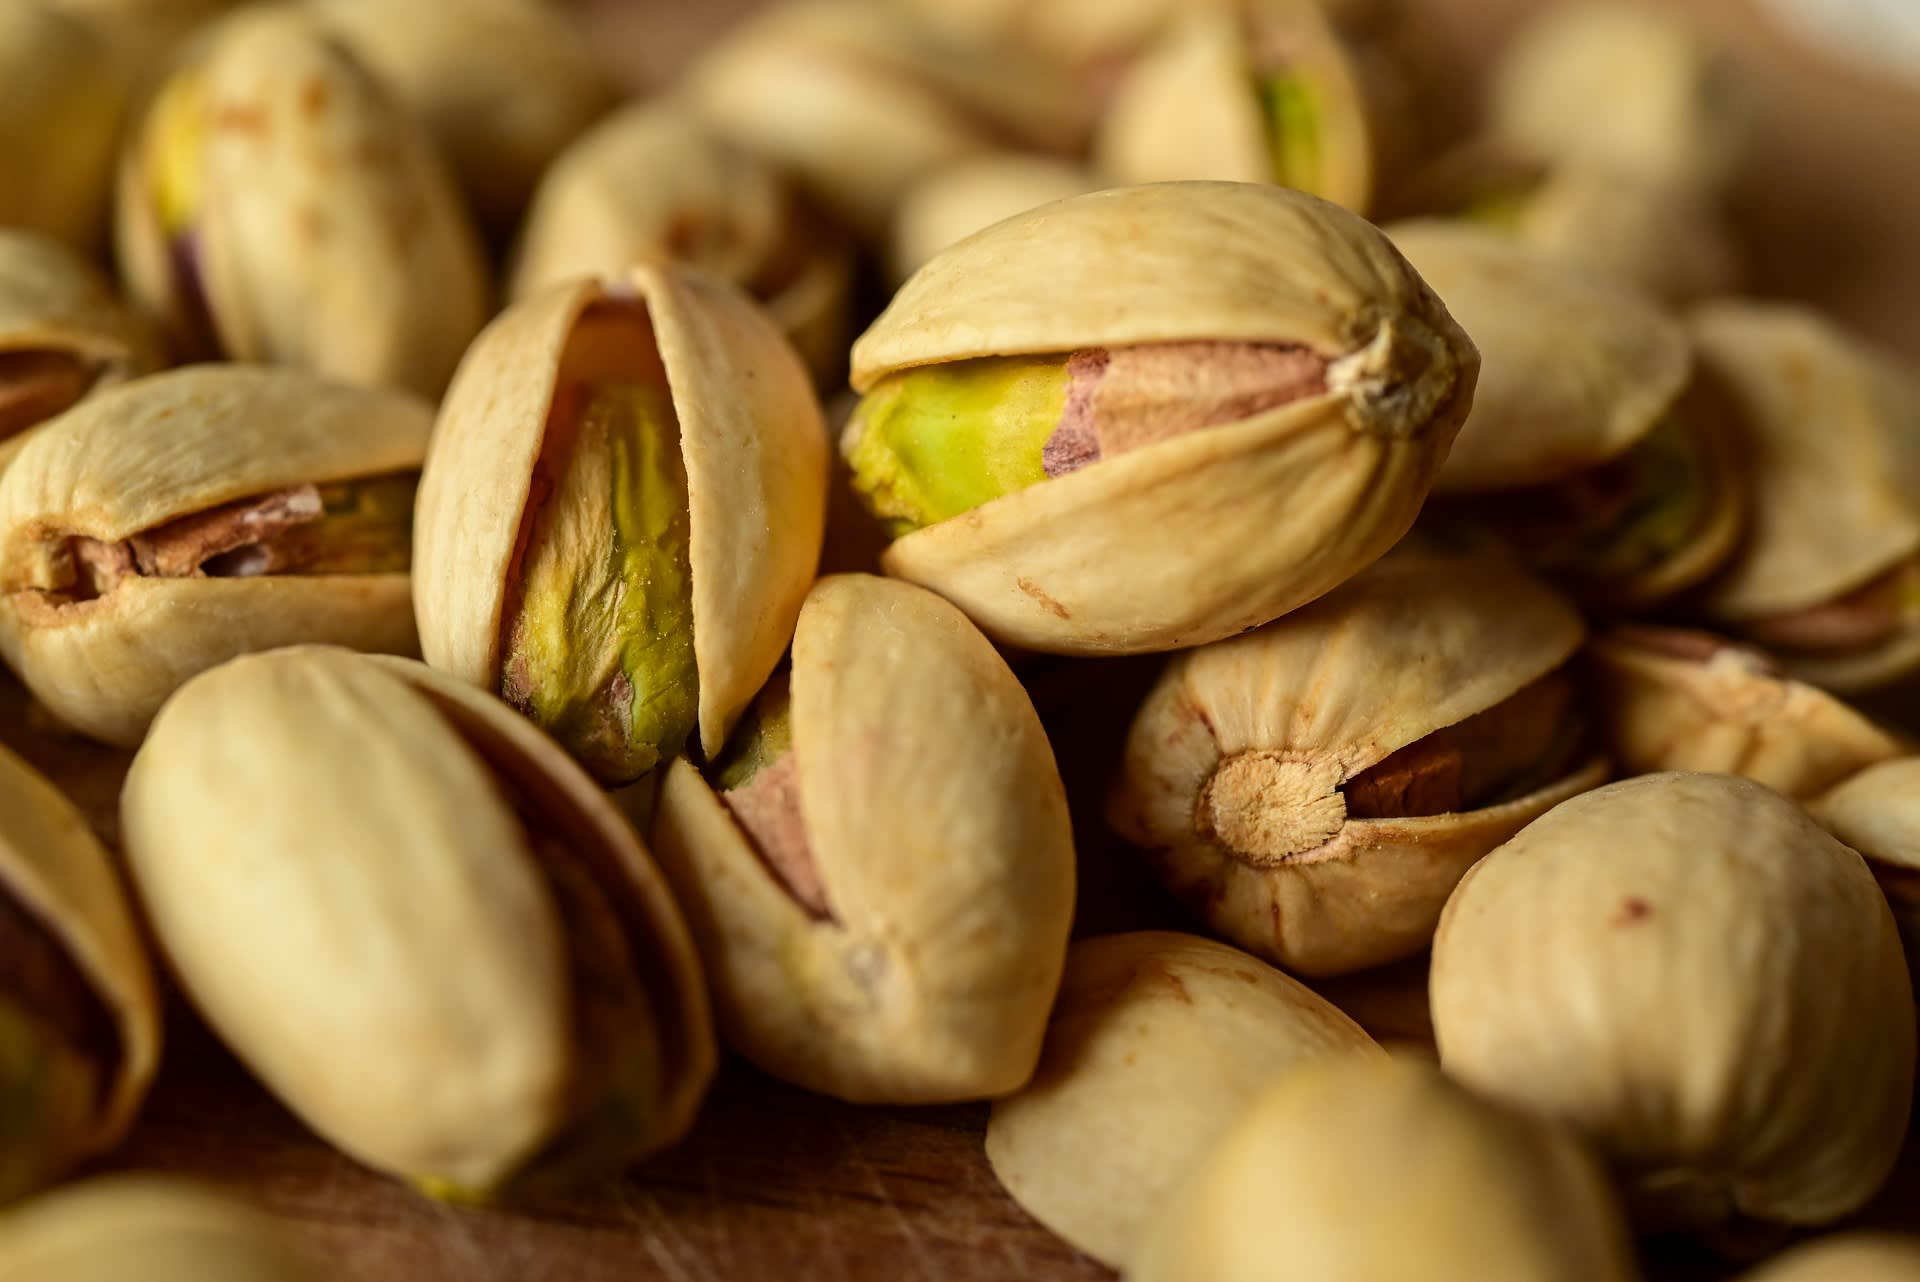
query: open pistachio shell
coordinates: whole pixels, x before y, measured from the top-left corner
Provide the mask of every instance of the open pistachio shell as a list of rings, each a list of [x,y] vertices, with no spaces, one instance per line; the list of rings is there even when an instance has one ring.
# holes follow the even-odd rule
[[[331,1275],[285,1242],[272,1222],[223,1195],[183,1181],[148,1175],[116,1175],[96,1178],[47,1195],[9,1213],[0,1223],[0,1282],[125,1282],[136,1277],[142,1282],[325,1282]]]
[[[889,262],[896,280],[903,281],[947,247],[988,226],[1046,203],[1099,189],[1104,184],[1086,169],[1051,157],[1004,151],[963,158],[925,176],[906,192],[893,214]]]
[[[1920,975],[1920,757],[1909,756],[1873,764],[1808,803],[1810,812],[1826,829],[1866,858],[1890,904],[1904,941],[1911,970]]]
[[[694,927],[728,1043],[768,1072],[817,1091],[860,1102],[914,1103],[988,1097],[1018,1088],[1033,1071],[1065,953],[1074,897],[1073,849],[1065,796],[1049,745],[1027,695],[991,646],[953,606],[914,586],[869,576],[823,578],[808,596],[794,635],[789,711],[770,710],[742,728],[753,740],[704,775],[683,758],[666,775],[654,820],[653,844]]]
[[[416,514],[417,607],[423,652],[433,666],[512,700],[550,728],[607,783],[631,780],[693,742],[710,757],[781,658],[817,563],[824,525],[827,441],[804,366],[767,316],[733,288],[689,269],[634,267],[620,283],[574,282],[509,308],[477,339],[440,410]],[[642,400],[642,421],[605,425],[597,416],[624,397]]]
[[[982,409],[949,420],[984,441],[959,471],[1015,456],[1023,474],[982,503],[895,539],[882,560],[887,571],[947,595],[997,641],[1064,653],[1133,653],[1202,644],[1265,622],[1322,594],[1378,557],[1408,529],[1472,399],[1479,355],[1436,297],[1376,229],[1335,205],[1279,187],[1194,182],[1119,189],[1055,203],[1006,221],[948,249],[917,272],[853,349],[853,385],[868,396],[842,439],[842,451],[861,461],[867,408],[949,379],[962,399],[979,391]],[[1020,457],[991,394],[994,358],[1018,357],[1065,389],[1076,358],[1096,369],[1113,354],[1166,364],[1160,395],[1174,434],[1096,445],[1115,457],[1076,460],[1048,479],[1037,434]],[[897,486],[905,465],[878,458],[868,470],[869,493]],[[1242,390],[1230,382],[1248,364],[1264,381]],[[928,470],[937,481],[957,474],[944,466]]]
[[[1723,775],[1675,773],[1627,779],[1565,802],[1473,867],[1449,901],[1434,943],[1430,991],[1442,1065],[1453,1078],[1494,1100],[1568,1123],[1592,1142],[1627,1181],[1639,1214],[1653,1224],[1717,1225],[1732,1217],[1802,1226],[1831,1222],[1862,1206],[1885,1182],[1904,1140],[1914,1082],[1913,995],[1894,920],[1863,859],[1821,830],[1798,805],[1753,782]]]
[[[182,984],[213,1028],[290,1108],[349,1155],[446,1198],[495,1196],[516,1180],[605,1174],[677,1140],[690,1125],[716,1060],[703,985],[685,926],[643,845],[610,801],[554,743],[489,696],[410,661],[306,646],[238,659],[187,684],[163,711],[130,770],[121,806],[128,860],[157,938]]]
[[[1288,1272],[1322,1282],[1378,1282],[1419,1277],[1434,1282],[1628,1282],[1639,1277],[1626,1224],[1602,1168],[1569,1132],[1548,1123],[1507,1112],[1454,1084],[1429,1064],[1332,1059],[1300,1066],[1267,1088],[1195,1167],[1152,1220],[1128,1277],[1133,1282],[1267,1282],[1280,1260]]]
[[[1587,735],[1582,693],[1564,667],[1585,633],[1573,606],[1501,557],[1406,544],[1325,597],[1258,630],[1175,656],[1136,717],[1107,809],[1116,831],[1147,852],[1160,876],[1205,922],[1241,946],[1295,973],[1328,976],[1413,955],[1428,943],[1450,890],[1470,865],[1558,803],[1605,780],[1607,767]]]
[[[424,129],[309,12],[289,5],[242,10],[210,30],[162,85],[125,152],[117,192],[116,237],[121,264],[136,300],[163,320],[176,346],[187,356],[297,365],[351,382],[397,385],[436,396],[486,313],[486,271],[474,225]]]
[[[539,183],[520,243],[509,292],[516,302],[566,280],[582,277],[617,279],[638,262],[682,262],[724,278],[757,298],[793,342],[822,384],[844,373],[848,303],[853,271],[851,249],[789,181],[765,163],[726,143],[683,107],[668,103],[640,103],[619,111],[587,132],[561,155]]]
[[[105,227],[113,165],[113,149],[128,86],[106,38],[88,23],[34,0],[13,0],[0,6],[0,171],[9,177],[0,186],[0,225],[26,229],[56,237],[81,250],[93,250]]]
[[[109,855],[77,809],[44,777],[0,747],[0,936],[7,944],[0,970],[0,1203],[8,1202],[62,1175],[79,1161],[108,1149],[126,1132],[155,1073],[161,1041],[159,1003],[143,945]]]
[[[409,654],[417,649],[408,577],[410,509],[432,419],[429,407],[406,394],[340,385],[287,369],[202,365],[160,374],[101,392],[32,436],[0,479],[0,653],[41,702],[77,730],[110,743],[135,746],[164,699],[187,678],[240,653],[308,640]]]
[[[1876,1232],[1857,1231],[1827,1236],[1796,1246],[1750,1272],[1741,1275],[1737,1282],[1920,1282],[1920,1237]]]
[[[1234,948],[1189,935],[1148,931],[1085,939],[1072,947],[1038,1071],[1024,1089],[996,1102],[986,1134],[986,1153],[996,1176],[1020,1206],[1074,1246],[1117,1269],[1130,1266],[1143,1230],[1189,1168],[1226,1132],[1261,1088],[1300,1065],[1325,1057],[1384,1054],[1357,1025],[1306,987]]]

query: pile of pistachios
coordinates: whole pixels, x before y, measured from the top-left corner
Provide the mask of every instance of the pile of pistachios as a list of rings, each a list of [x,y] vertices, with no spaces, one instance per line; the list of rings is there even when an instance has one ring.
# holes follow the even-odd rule
[[[652,95],[625,100],[615,47],[560,0],[5,0],[0,26],[0,656],[33,703],[0,752],[0,1205],[0,1279],[286,1282],[345,1277],[224,1197],[147,1175],[54,1184],[111,1162],[164,1061],[162,1005],[173,991],[269,1091],[328,1145],[432,1198],[485,1206],[621,1180],[696,1127],[723,1048],[769,1075],[853,1105],[992,1101],[983,1154],[1012,1198],[1067,1243],[1138,1282],[1628,1282],[1685,1239],[1753,1282],[1920,1280],[1920,1240],[1857,1231],[1909,1134],[1920,935],[1920,384],[1913,367],[1806,307],[1744,300],[1724,198],[1750,161],[1755,85],[1667,9],[1576,4],[1539,19],[1496,63],[1473,132],[1445,128],[1429,53],[1395,0],[795,0],[759,8]],[[29,758],[64,736],[130,753],[116,822],[103,834]],[[1115,934],[1076,888],[1137,872],[1158,892]]]

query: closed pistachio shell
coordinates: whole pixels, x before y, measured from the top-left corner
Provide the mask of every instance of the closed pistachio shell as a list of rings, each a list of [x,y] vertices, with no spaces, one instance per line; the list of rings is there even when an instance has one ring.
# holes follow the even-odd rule
[[[13,0],[0,7],[0,172],[10,176],[0,187],[0,225],[28,229],[55,237],[83,251],[94,248],[105,227],[113,165],[113,148],[128,87],[107,40],[96,28],[37,0]]]
[[[1506,1111],[1454,1084],[1432,1066],[1398,1061],[1332,1059],[1297,1067],[1266,1089],[1196,1166],[1153,1219],[1127,1277],[1133,1282],[1262,1282],[1275,1276],[1275,1265],[1318,1282],[1396,1282],[1415,1277],[1438,1282],[1627,1282],[1638,1277],[1625,1220],[1599,1165],[1568,1131]]]
[[[1862,855],[1877,878],[1892,909],[1906,947],[1910,969],[1920,974],[1920,757],[1907,756],[1872,764],[1808,803],[1810,812],[1826,829]]]
[[[1374,228],[1336,206],[1282,187],[1180,182],[1102,192],[1049,205],[1006,221],[948,249],[917,272],[853,349],[853,383],[870,401],[936,375],[964,384],[973,358],[1018,358],[1071,372],[1070,352],[1160,361],[1173,419],[1198,404],[1212,422],[1047,476],[1033,458],[1034,481],[894,540],[882,560],[887,571],[945,594],[999,642],[1065,653],[1135,653],[1206,643],[1267,621],[1320,595],[1375,559],[1408,529],[1473,394],[1479,356],[1432,292]],[[1279,371],[1242,398],[1214,387],[1239,365]],[[863,414],[857,413],[842,441],[843,453],[861,455]],[[993,425],[986,412],[962,424]]]
[[[1074,897],[1073,849],[1065,796],[1047,739],[1027,695],[995,650],[953,606],[914,586],[868,576],[823,578],[807,598],[795,631],[785,729],[748,744],[741,767],[723,761],[707,778],[683,758],[664,777],[652,841],[694,927],[727,1041],[764,1070],[817,1091],[860,1102],[914,1103],[988,1097],[1018,1088],[1032,1073],[1063,962]]]
[[[985,1147],[993,1171],[1017,1203],[1072,1245],[1117,1269],[1132,1265],[1143,1231],[1183,1177],[1270,1082],[1316,1059],[1386,1056],[1357,1025],[1306,987],[1236,949],[1189,935],[1150,931],[1085,939],[1073,945],[1038,1072],[1026,1088],[995,1103]]]
[[[1893,916],[1861,857],[1818,828],[1800,807],[1757,784],[1721,774],[1644,775],[1566,801],[1474,866],[1447,905],[1432,950],[1431,997],[1442,1064],[1451,1077],[1498,1102],[1565,1122],[1589,1139],[1625,1180],[1640,1216],[1655,1224],[1716,1225],[1732,1216],[1800,1226],[1829,1223],[1861,1207],[1886,1180],[1905,1136],[1914,1079],[1913,996]]]
[[[924,177],[906,192],[893,214],[890,264],[897,280],[904,280],[943,249],[982,229],[1043,204],[1097,190],[1103,185],[1091,172],[1079,166],[1045,156],[1008,152],[963,158]]]
[[[495,700],[413,662],[305,646],[238,659],[191,682],[164,709],[129,772],[121,809],[129,864],[157,938],[181,983],[213,1028],[294,1113],[357,1160],[407,1178],[435,1196],[488,1197],[553,1163],[613,1169],[675,1141],[689,1126],[715,1062],[704,991],[683,922],[640,841],[604,794],[553,743]]]
[[[336,384],[290,370],[204,365],[161,374],[104,391],[33,435],[0,480],[0,653],[45,706],[77,730],[112,744],[136,746],[159,705],[187,678],[238,654],[307,640],[410,654],[417,648],[409,586],[409,511],[432,417],[426,405],[404,394]]]
[[[175,344],[188,356],[296,365],[352,382],[395,385],[437,396],[486,313],[486,270],[475,228],[425,130],[307,10],[270,6],[239,12],[208,31],[164,82],[125,152],[117,195],[116,234],[121,264],[136,301],[163,319]]]
[[[1792,1248],[1739,1278],[1739,1282],[1920,1282],[1920,1237],[1857,1231],[1824,1237]]]

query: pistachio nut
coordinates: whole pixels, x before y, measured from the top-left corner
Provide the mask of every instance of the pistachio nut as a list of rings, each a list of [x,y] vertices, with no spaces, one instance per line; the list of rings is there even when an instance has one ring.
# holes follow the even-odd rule
[[[947,249],[917,272],[853,349],[852,385],[866,396],[840,439],[859,491],[897,535],[882,559],[887,571],[947,595],[997,641],[1062,653],[1133,653],[1202,644],[1268,621],[1326,592],[1384,553],[1409,527],[1473,398],[1479,355],[1435,295],[1375,228],[1334,205],[1281,187],[1193,182],[1120,189],[1057,202],[1015,217]]]
[[[402,1176],[435,1197],[464,1200],[507,1194],[538,1182],[605,1175],[676,1140],[689,1128],[716,1062],[705,992],[685,926],[646,850],[613,804],[555,744],[490,696],[409,660],[304,646],[241,658],[192,680],[166,705],[132,765],[121,803],[128,863],[158,940],[182,985],[211,1026],[270,1089],[319,1134],[364,1164]]]
[[[794,185],[768,165],[724,142],[682,107],[667,103],[641,103],[621,110],[592,128],[561,154],[539,183],[519,246],[509,294],[517,301],[577,277],[617,278],[637,262],[684,262],[728,280],[759,300],[801,353],[823,386],[844,374],[853,261],[850,247]]]
[[[1242,0],[901,0],[921,21],[949,38],[975,46],[1021,50],[1095,88],[1113,69],[1123,67],[1184,11],[1204,5],[1239,4]]]
[[[417,648],[408,576],[414,491],[432,420],[429,407],[402,393],[337,384],[287,369],[204,365],[160,374],[101,392],[31,436],[0,480],[0,654],[46,707],[76,730],[109,743],[134,747],[163,701],[187,678],[239,653],[307,640],[409,654]]]
[[[477,339],[442,405],[424,474],[415,530],[419,571],[415,603],[427,662],[467,682],[494,691],[552,733],[604,783],[631,781],[692,743],[711,758],[782,655],[819,556],[824,519],[827,440],[817,403],[801,362],[764,313],[724,282],[673,266],[639,266],[619,283],[574,282],[509,308]]]
[[[1920,1282],[1920,1237],[1886,1233],[1857,1231],[1827,1236],[1796,1246],[1749,1273],[1742,1274],[1738,1282]]]
[[[125,1282],[136,1278],[143,1282],[322,1282],[331,1275],[286,1242],[273,1222],[225,1196],[186,1181],[151,1175],[101,1176],[46,1195],[0,1217],[0,1282]]]
[[[1811,815],[1829,831],[1865,858],[1891,907],[1905,945],[1911,971],[1920,976],[1920,758],[1909,756],[1877,763],[1838,784],[1808,803]]]
[[[1867,767],[1913,750],[1910,743],[1831,695],[1786,676],[1766,653],[1706,632],[1643,625],[1617,625],[1591,640],[1586,656],[1593,701],[1610,754],[1625,775],[1677,770],[1717,772],[1745,776],[1798,800],[1810,797]]]
[[[182,356],[297,365],[347,381],[395,385],[436,396],[487,312],[486,272],[477,232],[423,128],[309,12],[289,5],[243,9],[210,29],[161,85],[123,156],[115,208],[119,258],[136,301],[161,318]]]
[[[1920,666],[1920,383],[1884,356],[1811,311],[1783,305],[1721,302],[1698,309],[1690,320],[1702,362],[1719,377],[1736,409],[1747,445],[1754,491],[1751,527],[1735,558],[1705,592],[1703,610],[1718,626],[1768,647],[1793,676],[1846,694],[1880,686]]]
[[[109,44],[134,102],[143,101],[180,47],[202,26],[235,6],[237,0],[37,0],[48,7],[83,20]]]
[[[159,1005],[147,958],[110,857],[77,809],[53,784],[5,748],[0,748],[0,937],[7,944],[0,956],[0,1203],[9,1202],[65,1174],[73,1165],[116,1144],[133,1119],[157,1067],[161,1035]]]
[[[1132,1282],[1267,1282],[1280,1260],[1288,1274],[1332,1282],[1632,1282],[1639,1277],[1624,1216],[1600,1166],[1570,1133],[1553,1124],[1507,1112],[1449,1081],[1434,1066],[1395,1060],[1351,1062],[1336,1058],[1298,1066],[1265,1089],[1195,1166],[1151,1221],[1127,1277]]]
[[[85,251],[93,249],[105,230],[114,159],[114,144],[128,87],[106,38],[90,25],[39,0],[10,0],[0,6],[0,172],[9,176],[0,186],[0,226],[39,231]]]
[[[1060,975],[1073,910],[1074,854],[1066,801],[1049,744],[1027,695],[995,650],[952,605],[914,586],[862,574],[823,578],[807,597],[794,635],[792,667],[773,679],[724,751],[703,772],[682,758],[670,767],[658,798],[651,841],[693,925],[726,1041],[766,1071],[816,1091],[859,1102],[915,1103],[988,1097],[1018,1088],[1032,1073]]]
[[[617,94],[611,78],[571,11],[541,0],[380,0],[308,0],[316,15],[342,38],[427,127],[461,183],[483,227],[503,239],[517,223],[543,171],[567,144],[613,104]]]
[[[114,298],[103,277],[85,260],[64,244],[35,233],[0,228],[0,473],[23,443],[28,430],[72,407],[91,392],[150,371],[161,363],[156,341],[140,318]]]
[[[1636,609],[1658,602],[1710,575],[1733,552],[1745,519],[1745,493],[1734,426],[1714,380],[1695,371],[1685,329],[1638,293],[1484,229],[1438,219],[1393,224],[1388,235],[1455,312],[1482,351],[1484,368],[1472,409],[1435,483],[1439,495],[1473,497],[1448,509],[1485,523],[1533,563],[1597,608]]]
[[[1077,165],[1050,157],[1026,153],[1000,152],[962,158],[923,177],[905,193],[893,214],[890,244],[890,266],[895,279],[902,282],[942,250],[979,230],[1040,205],[1097,190],[1103,185],[1091,172]]]
[[[1452,886],[1475,861],[1561,801],[1606,780],[1576,677],[1567,668],[1585,633],[1572,605],[1499,555],[1447,549],[1415,538],[1316,602],[1259,629],[1174,656],[1136,716],[1107,807],[1112,827],[1146,854],[1169,888],[1213,930],[1292,973],[1329,976],[1407,957],[1426,947]]]
[[[1724,775],[1670,773],[1614,783],[1564,803],[1474,866],[1449,901],[1434,942],[1430,994],[1442,1065],[1457,1081],[1497,1101],[1565,1122],[1586,1136],[1619,1171],[1641,1216],[1653,1223],[1712,1226],[1734,1217],[1793,1225],[1826,1224],[1862,1206],[1884,1182],[1903,1143],[1914,1081],[1913,996],[1894,920],[1862,859],[1819,828],[1800,807],[1756,783]]]

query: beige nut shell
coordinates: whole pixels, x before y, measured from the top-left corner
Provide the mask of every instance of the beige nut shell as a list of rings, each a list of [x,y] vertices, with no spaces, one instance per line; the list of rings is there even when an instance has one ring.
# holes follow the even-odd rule
[[[820,580],[806,600],[793,641],[791,728],[800,812],[831,916],[814,918],[776,881],[701,774],[683,758],[668,768],[654,823],[653,844],[688,914],[711,977],[725,1039],[764,1070],[813,1090],[858,1102],[916,1103],[995,1096],[1018,1088],[1033,1071],[1064,959],[1074,900],[1074,854],[1064,792],[1045,734],[1027,695],[994,649],[955,608],[920,588],[866,575],[838,575]]]
[[[194,578],[128,577],[105,596],[52,610],[20,593],[7,567],[40,539],[74,533],[112,543],[180,516],[282,488],[416,470],[424,454],[432,417],[426,405],[403,393],[345,386],[290,370],[235,366],[196,366],[153,376],[100,393],[33,435],[0,480],[0,653],[40,701],[66,723],[95,738],[125,747],[136,746],[161,702],[186,679],[237,654],[307,641],[408,654],[417,650],[407,574]]]
[[[421,487],[415,526],[416,607],[424,656],[431,665],[479,688],[497,688],[507,581],[568,345],[583,312],[600,299],[637,298],[644,302],[677,416],[688,485],[694,648],[699,677],[699,741],[706,755],[717,754],[734,722],[779,661],[818,561],[825,520],[827,433],[804,366],[764,313],[729,285],[686,269],[643,264],[614,286],[582,281],[562,286],[508,309],[477,338],[440,409]]]
[[[1473,394],[1479,355],[1435,295],[1375,228],[1333,204],[1278,187],[1195,182],[1117,189],[1058,202],[1010,219],[952,246],[918,271],[853,349],[853,386],[862,391],[904,368],[979,357],[1201,339],[1302,344],[1330,357],[1327,393],[1214,429],[1187,434],[1030,487],[894,541],[882,559],[888,573],[928,586],[957,603],[996,641],[1062,653],[1137,653],[1206,643],[1263,623],[1320,595],[1378,557],[1408,529]]]
[[[1296,974],[1333,975],[1400,959],[1426,946],[1453,885],[1475,861],[1558,803],[1605,780],[1606,763],[1598,758],[1522,797],[1474,811],[1410,818],[1349,819],[1341,788],[1348,780],[1402,747],[1496,705],[1570,659],[1585,634],[1579,615],[1561,596],[1499,556],[1461,554],[1417,543],[1403,546],[1325,597],[1258,630],[1174,656],[1134,720],[1107,808],[1114,829],[1143,850],[1172,891],[1232,942]]]
[[[1075,1247],[1116,1268],[1129,1267],[1147,1221],[1170,1195],[1182,1176],[1232,1124],[1263,1086],[1298,1066],[1326,1056],[1385,1055],[1347,1016],[1297,982],[1234,948],[1186,934],[1149,931],[1085,939],[1073,945],[1038,1072],[1024,1089],[994,1104],[985,1150],[996,1175],[1017,1203]]]
[[[1474,866],[1449,902],[1432,950],[1431,999],[1442,1064],[1453,1078],[1498,1101],[1565,1122],[1586,1136],[1621,1171],[1642,1216],[1654,1223],[1714,1224],[1730,1216],[1797,1225],[1829,1223],[1865,1204],[1890,1172],[1904,1138],[1914,1081],[1913,997],[1894,920],[1863,859],[1818,828],[1799,807],[1757,784],[1729,776],[1673,773],[1622,781],[1568,801]]]
[[[1920,1237],[1887,1233],[1858,1231],[1827,1236],[1792,1248],[1750,1272],[1742,1274],[1737,1282],[1920,1282]]]
[[[0,172],[10,176],[0,187],[0,225],[40,231],[83,251],[95,249],[105,226],[114,159],[113,148],[128,87],[103,33],[50,5],[16,1],[0,6]]]
[[[1008,218],[1047,203],[1099,189],[1106,184],[1084,167],[1051,157],[1017,152],[995,152],[962,158],[927,175],[908,189],[893,212],[888,263],[896,281],[903,281],[941,251],[976,232]]]
[[[1808,803],[1810,814],[1832,834],[1860,853],[1879,881],[1905,940],[1910,969],[1920,974],[1920,757],[1908,756],[1873,764]]]

